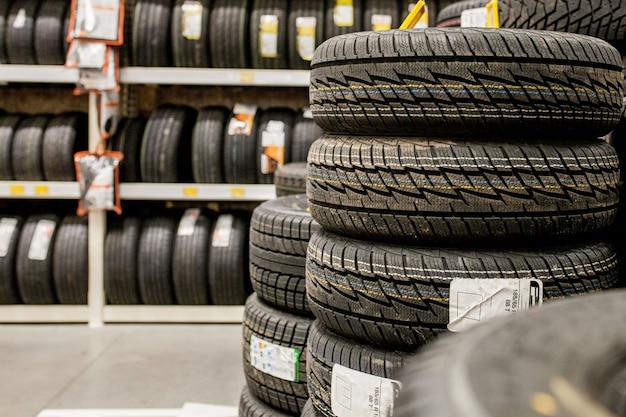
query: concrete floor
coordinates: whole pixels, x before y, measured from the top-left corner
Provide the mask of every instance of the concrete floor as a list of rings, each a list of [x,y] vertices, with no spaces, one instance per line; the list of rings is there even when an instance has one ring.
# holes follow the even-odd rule
[[[115,409],[136,408],[149,409],[164,408],[168,409],[181,408],[185,402],[237,406],[240,393],[245,383],[242,367],[242,346],[241,325],[110,325],[94,330],[85,325],[0,325],[0,417],[35,417],[42,409]]]

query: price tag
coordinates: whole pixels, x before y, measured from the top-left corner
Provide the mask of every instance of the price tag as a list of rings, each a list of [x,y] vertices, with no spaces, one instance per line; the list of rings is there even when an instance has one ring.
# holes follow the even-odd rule
[[[232,231],[232,227],[234,220],[234,216],[229,214],[224,214],[219,216],[214,229],[212,237],[212,243],[211,243],[213,247],[228,247],[230,243],[230,239]]]
[[[203,6],[199,1],[186,0],[182,6],[182,36],[189,40],[200,40],[202,35]]]
[[[246,192],[244,188],[231,188],[230,192],[232,197],[244,197],[246,193]]]
[[[306,61],[311,61],[313,57],[316,46],[316,36],[315,38],[317,22],[316,17],[298,17],[296,20],[297,35],[296,40],[298,53],[301,58]]]
[[[34,187],[34,191],[35,195],[44,196],[45,196],[49,195],[49,187],[46,185],[37,185]]]
[[[371,19],[371,31],[379,31],[390,30],[392,25],[392,15],[374,14]]]
[[[253,335],[250,340],[250,364],[255,368],[265,373],[284,380],[295,382],[299,382],[299,363],[300,351],[296,349],[284,347],[270,342],[265,341]]]
[[[183,190],[183,195],[189,197],[194,197],[198,195],[199,193],[199,189],[196,187],[184,187]]]
[[[380,377],[357,371],[335,363],[332,370],[331,385],[331,406],[333,414],[338,417],[392,417],[394,404],[402,386],[399,381]]]
[[[40,220],[37,224],[32,238],[30,244],[28,254],[28,259],[33,260],[43,261],[47,259],[49,249],[56,226],[56,222],[51,220]]]
[[[197,221],[200,215],[200,209],[190,209],[186,210],[179,223],[179,226],[177,232],[177,236],[189,236],[193,235]]]
[[[263,58],[276,58],[278,55],[278,16],[274,15],[261,15],[260,19],[259,50],[260,53]]]
[[[251,105],[235,104],[233,111],[233,116],[230,121],[228,128],[228,135],[235,135],[242,134],[248,136],[252,135],[252,130],[257,108],[257,106]]]
[[[354,15],[353,0],[336,0],[336,4],[334,9],[333,18],[335,25],[339,27],[350,27],[354,26]]]
[[[453,279],[450,284],[449,322],[448,329],[454,332],[464,331],[476,324],[494,317],[514,314],[541,305],[543,301],[543,282],[537,279]]]
[[[22,185],[12,185],[9,187],[9,191],[11,195],[13,195],[20,196],[25,195],[26,187]]]
[[[16,229],[18,222],[17,218],[2,218],[0,221],[0,257],[5,258],[8,252],[12,237]]]

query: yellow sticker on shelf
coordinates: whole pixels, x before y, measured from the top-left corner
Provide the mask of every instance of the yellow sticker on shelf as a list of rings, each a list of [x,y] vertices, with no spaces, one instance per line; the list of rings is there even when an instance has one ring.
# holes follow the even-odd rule
[[[354,9],[352,0],[336,0],[333,15],[333,19],[336,26],[341,27],[350,27],[354,26]]]
[[[244,197],[246,193],[245,188],[231,188],[231,196],[234,197]]]
[[[274,15],[262,15],[260,18],[259,41],[259,51],[262,58],[276,58],[278,55],[278,35],[279,23],[278,16]]]
[[[26,187],[22,185],[11,185],[9,190],[11,195],[24,195],[26,190]]]
[[[316,45],[316,33],[317,21],[316,17],[298,17],[296,20],[297,36],[296,41],[298,53],[301,58],[306,61],[310,61],[312,60]]]
[[[255,76],[253,72],[241,72],[240,75],[240,83],[243,84],[254,84],[255,82]]]
[[[199,193],[199,189],[196,187],[184,187],[183,190],[183,195],[188,197],[197,196]]]
[[[487,17],[487,28],[500,28],[499,13],[498,0],[492,0],[486,5]]]
[[[410,29],[415,27],[422,18],[426,11],[426,5],[424,0],[419,0],[415,5],[409,14],[403,22],[400,27],[400,29]]]
[[[45,196],[49,195],[49,187],[46,185],[37,185],[34,187],[34,191],[35,195]]]

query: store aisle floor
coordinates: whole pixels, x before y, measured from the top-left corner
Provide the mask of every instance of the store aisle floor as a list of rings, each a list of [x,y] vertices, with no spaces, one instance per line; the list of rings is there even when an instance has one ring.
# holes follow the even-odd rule
[[[242,368],[241,325],[107,325],[102,328],[93,329],[83,325],[3,325],[0,329],[0,416],[23,417],[34,417],[43,409],[160,408],[179,408],[188,402],[236,406],[245,381]]]

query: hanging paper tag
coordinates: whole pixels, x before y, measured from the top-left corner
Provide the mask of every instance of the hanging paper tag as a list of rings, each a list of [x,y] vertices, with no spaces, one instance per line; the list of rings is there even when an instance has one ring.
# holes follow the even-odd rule
[[[26,20],[26,11],[24,8],[20,8],[22,9],[19,9],[12,26],[13,26],[14,29],[21,29],[25,26]]]
[[[316,45],[316,33],[317,19],[314,17],[298,17],[296,20],[297,36],[296,40],[298,53],[301,58],[306,61],[311,61],[313,57]]]
[[[274,15],[262,15],[260,18],[259,43],[259,49],[260,55],[264,58],[276,58],[278,55],[278,16]]]
[[[265,341],[252,334],[250,341],[250,364],[255,368],[265,373],[284,380],[295,382],[299,382],[299,361],[300,353],[298,349],[284,347],[270,342]]]
[[[390,30],[392,25],[392,15],[374,14],[371,19],[371,31],[379,31]]]
[[[228,135],[235,135],[242,134],[247,136],[251,136],[255,116],[257,111],[257,106],[251,105],[235,104],[233,111],[233,116],[230,121],[228,128]]]
[[[47,220],[39,220],[37,224],[32,238],[30,244],[28,254],[28,259],[33,260],[43,261],[47,259],[49,249],[56,226],[56,222],[52,220]]]
[[[8,252],[12,237],[19,221],[15,218],[2,218],[0,221],[0,257],[5,258]]]
[[[464,331],[476,324],[497,316],[509,315],[541,305],[543,301],[543,284],[541,280],[535,279],[453,279],[450,284],[449,322],[448,329],[454,332]]]
[[[119,164],[123,159],[123,154],[119,152],[107,151],[102,155],[91,154],[87,151],[82,151],[75,154],[74,158],[80,190],[80,197],[78,214],[83,215],[92,210],[109,210],[116,211],[119,215],[121,211],[118,189],[119,173]]]
[[[464,10],[461,14],[461,27],[468,27],[483,28],[487,27],[487,10],[484,6],[480,8],[477,8]]]
[[[197,221],[200,215],[200,209],[187,209],[181,219],[178,226],[177,235],[180,236],[189,236],[193,235]]]
[[[219,216],[214,229],[212,236],[212,243],[211,243],[213,247],[228,247],[230,243],[230,239],[234,220],[234,215],[224,214]]]
[[[108,45],[119,45],[123,42],[120,22],[123,16],[123,6],[121,0],[74,0],[72,4],[74,8],[74,20],[72,23],[69,39],[81,39],[105,41]]]
[[[182,36],[189,40],[200,40],[202,35],[203,6],[200,2],[191,0],[186,0],[182,6]]]
[[[336,4],[334,9],[333,18],[335,25],[339,27],[350,27],[354,26],[354,15],[353,0],[336,0]]]
[[[398,381],[380,377],[357,371],[335,363],[332,370],[331,385],[331,406],[333,414],[338,417],[392,417],[395,400],[403,385]]]
[[[87,69],[94,69],[101,70],[105,67],[107,59],[107,44],[102,43],[79,41],[72,41],[69,48],[66,62],[66,66],[74,68]]]

